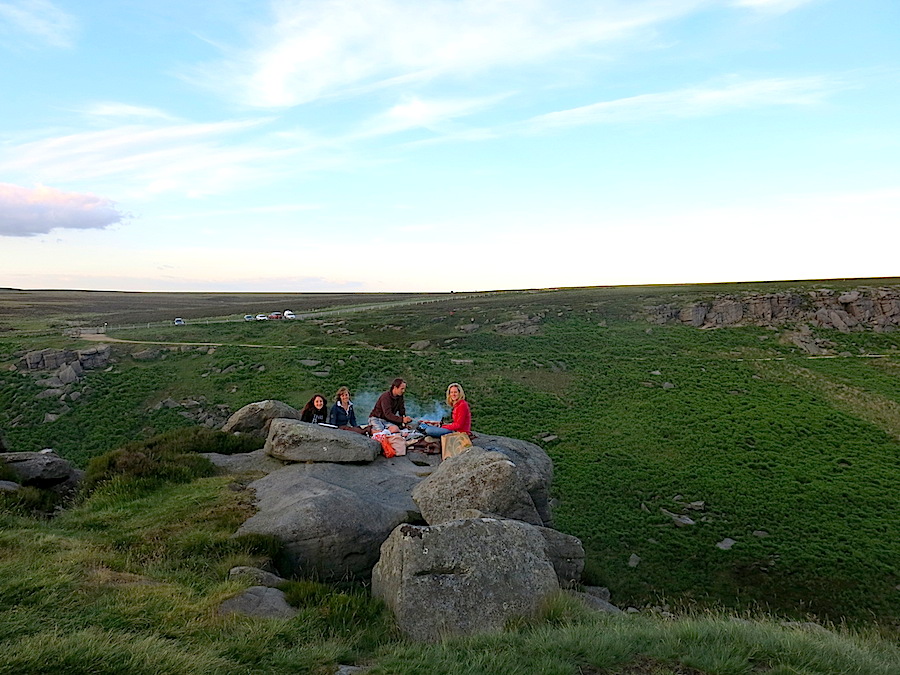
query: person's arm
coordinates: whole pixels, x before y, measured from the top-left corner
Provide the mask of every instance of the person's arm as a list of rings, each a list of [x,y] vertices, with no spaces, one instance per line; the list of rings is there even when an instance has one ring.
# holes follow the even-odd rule
[[[452,420],[450,424],[441,425],[445,428],[455,432],[466,432],[470,431],[471,423],[471,416],[468,404],[464,399],[455,405],[452,411]]]
[[[327,423],[338,427],[337,416],[338,403],[335,403],[330,410],[328,418]]]
[[[358,426],[355,415],[354,407],[351,406],[349,412],[349,418],[348,422],[349,426],[356,427]]]

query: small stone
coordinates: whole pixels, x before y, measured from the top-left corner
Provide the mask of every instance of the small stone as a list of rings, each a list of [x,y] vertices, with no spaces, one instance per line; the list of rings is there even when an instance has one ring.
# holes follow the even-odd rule
[[[247,566],[238,566],[232,568],[229,572],[229,578],[247,579],[257,586],[263,586],[273,588],[285,583],[285,579],[275,574],[255,567]]]
[[[678,527],[690,526],[695,524],[694,520],[685,515],[681,515],[673,513],[665,509],[660,508],[660,510],[663,514],[668,516],[672,519],[674,524]]]
[[[599,598],[607,602],[611,601],[611,593],[609,589],[605,587],[585,586],[583,591],[588,594]]]
[[[664,382],[662,386],[663,389],[670,389],[675,388],[676,385],[670,382]]]
[[[756,530],[752,532],[752,535],[757,537],[762,538],[770,536],[770,535],[767,531],[763,530]]]
[[[736,542],[733,538],[726,538],[716,544],[716,547],[722,550],[730,550]]]
[[[650,372],[651,375],[659,376],[662,375],[661,371],[659,370],[655,370]]]
[[[631,555],[628,561],[628,566],[632,568],[636,567],[641,561],[641,558],[635,554],[631,554]]]

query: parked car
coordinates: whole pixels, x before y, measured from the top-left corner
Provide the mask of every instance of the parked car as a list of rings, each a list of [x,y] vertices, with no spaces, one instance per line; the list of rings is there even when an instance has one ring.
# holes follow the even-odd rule
[[[249,315],[249,314],[243,317],[245,321],[253,321],[255,317],[253,315]]]
[[[258,321],[264,321],[268,319],[268,315],[260,313],[262,314],[260,314],[256,315],[255,319]]]
[[[183,318],[175,318],[174,321],[174,325],[178,326],[182,326],[186,324]]]
[[[297,318],[293,311],[291,310],[285,310],[283,313],[283,317],[286,319],[295,319]]]
[[[277,311],[269,314],[267,318],[271,320],[279,320],[283,318],[284,318],[282,312],[277,312]]]

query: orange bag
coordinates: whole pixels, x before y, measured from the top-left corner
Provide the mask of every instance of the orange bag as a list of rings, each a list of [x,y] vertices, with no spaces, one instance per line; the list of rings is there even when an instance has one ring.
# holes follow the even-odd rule
[[[380,441],[385,457],[390,458],[399,455],[406,455],[406,442],[402,435],[398,434],[393,434],[391,435],[386,435],[381,437]]]
[[[388,458],[393,458],[396,454],[394,448],[390,441],[390,437],[387,435],[383,435],[380,440],[380,443],[382,447],[384,456]]]

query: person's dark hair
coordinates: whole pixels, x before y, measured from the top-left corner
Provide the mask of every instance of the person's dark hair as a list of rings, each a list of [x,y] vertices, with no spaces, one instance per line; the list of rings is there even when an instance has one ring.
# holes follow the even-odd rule
[[[322,398],[323,402],[323,406],[322,410],[326,410],[328,400],[324,395],[320,394],[314,394],[311,398],[305,405],[301,412],[302,416],[308,413],[312,414],[313,411],[318,411],[319,409],[315,408],[314,401],[315,403],[316,398]]]
[[[392,381],[391,386],[392,391],[395,388],[400,386],[405,383],[405,380],[401,378],[396,378]]]

